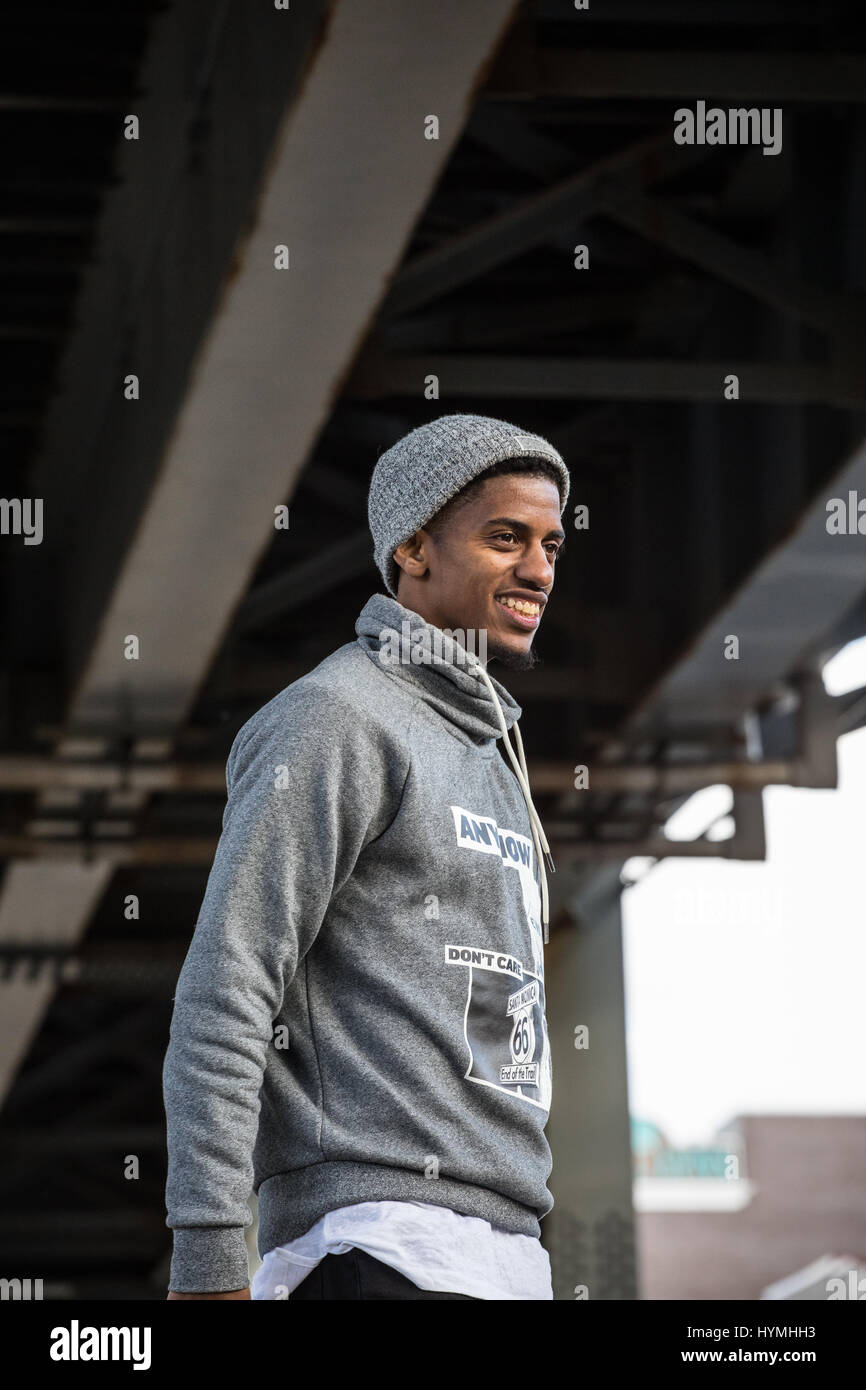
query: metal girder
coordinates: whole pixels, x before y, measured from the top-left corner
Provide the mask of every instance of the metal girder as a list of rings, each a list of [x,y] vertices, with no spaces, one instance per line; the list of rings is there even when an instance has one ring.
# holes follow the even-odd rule
[[[49,112],[63,115],[120,113],[126,109],[125,97],[87,97],[20,93],[16,94],[4,93],[0,98],[0,112],[37,112],[42,113]]]
[[[844,711],[837,716],[837,725],[840,735],[862,728],[866,725],[866,688],[862,688],[845,696],[836,698],[845,701]]]
[[[614,860],[622,861],[632,857],[651,857],[657,859],[687,858],[694,859],[700,858],[717,859],[722,858],[763,860],[765,851],[757,849],[745,853],[742,846],[732,839],[712,842],[706,841],[670,841],[661,836],[650,836],[640,840],[629,840],[602,842],[594,840],[566,842],[549,840],[555,851],[556,866],[582,862],[590,864]]]
[[[541,183],[548,183],[564,177],[574,169],[575,153],[568,144],[534,128],[529,119],[531,108],[518,108],[500,101],[481,99],[467,128],[467,134],[479,144],[495,153],[505,164],[531,176]],[[778,207],[790,176],[790,160],[773,159],[769,162],[755,148],[744,148],[739,165],[729,177],[720,201],[721,211],[726,215],[759,217]],[[550,239],[552,244],[563,244],[563,229],[557,226]],[[667,206],[672,205],[673,199],[668,197]]]
[[[466,136],[504,160],[512,167],[520,169],[537,180],[549,182],[566,177],[574,171],[575,155],[568,145],[536,131],[529,124],[521,111],[510,109],[505,103],[488,101],[482,98],[474,110],[466,129]]]
[[[337,507],[354,518],[365,514],[367,503],[367,488],[357,481],[347,477],[336,468],[318,459],[314,466],[309,467],[301,476],[300,483],[304,490],[312,493],[326,503],[329,508]]]
[[[666,200],[639,197],[603,201],[603,213],[642,236],[693,262],[712,274],[784,312],[831,334],[837,326],[846,303],[778,269],[762,255],[738,244],[704,224],[680,212]]]
[[[392,356],[371,353],[360,360],[345,389],[360,399],[394,396],[422,396],[428,376],[436,376],[441,400],[465,397],[552,399],[688,400],[724,401],[725,378],[734,373],[739,379],[739,400],[777,403],[818,402],[859,409],[866,407],[866,387],[831,367],[726,360],[713,362],[652,358],[633,360],[505,355],[443,354]]]
[[[824,328],[836,325],[836,307],[830,297],[779,274],[760,256],[734,244],[701,223],[677,213],[672,199],[654,200],[638,196],[626,199],[623,215],[617,218],[620,205],[613,196],[601,200],[597,210],[652,240],[659,241],[716,274],[740,284],[770,302],[788,308]],[[533,130],[525,115],[500,103],[486,102],[477,107],[467,132],[511,166],[546,182],[563,176],[574,164],[574,154],[568,145]],[[537,305],[533,320],[525,325],[530,332],[536,332],[541,321],[546,334],[552,326],[582,328],[590,311],[583,306],[598,301],[600,311],[607,305],[608,319],[616,313],[616,296],[603,297],[582,295],[576,304],[560,298],[556,306]],[[748,198],[756,202],[755,186],[772,191],[780,182],[775,160],[769,179],[765,160],[743,158],[724,195],[735,209]],[[474,349],[492,339],[495,343],[496,305],[484,308],[486,327],[466,331]],[[666,321],[681,322],[684,314],[701,306],[695,289],[666,309]],[[568,247],[585,236],[571,225],[554,224],[548,243]],[[512,342],[520,330],[520,303],[501,310],[505,340]],[[401,341],[399,321],[381,344],[385,350],[406,352],[416,348],[408,333]],[[595,258],[602,238],[594,226],[591,241]],[[471,310],[454,308],[451,313],[469,317]],[[420,343],[424,349],[435,345],[435,339]],[[634,307],[634,292],[625,296]],[[452,342],[459,344],[462,337],[452,334]],[[406,327],[410,332],[415,326],[412,320]]]
[[[76,1209],[53,1209],[43,1204],[36,1210],[3,1211],[2,1218],[4,1251],[27,1251],[25,1258],[43,1261],[47,1258],[58,1259],[58,1243],[65,1240],[75,1244],[75,1259],[101,1263],[105,1261],[106,1248],[121,1251],[128,1257],[139,1252],[141,1242],[151,1245],[154,1241],[165,1239],[165,1219],[156,1211],[136,1211],[124,1206],[99,1212]]]
[[[16,868],[35,868],[48,880],[65,887],[70,869],[86,868],[104,873],[106,885],[113,869],[138,864],[173,865],[202,865],[212,862],[219,837],[144,836],[131,841],[99,840],[84,838],[61,840],[36,839],[25,835],[0,835],[0,858],[16,859]],[[43,1008],[51,996],[48,978],[41,976],[35,981],[26,983],[36,1002]],[[14,978],[0,987],[9,991],[4,1008],[12,1026],[12,995],[23,983]],[[29,1034],[22,1042],[21,1052],[16,1051],[12,1060],[16,1066],[31,1038]],[[83,931],[85,923],[75,922],[74,926],[78,936]],[[4,1039],[4,1063],[9,1052]],[[50,869],[46,861],[57,861]],[[42,991],[36,1001],[37,990]],[[27,922],[26,916],[18,919]]]
[[[100,1059],[130,1050],[136,1037],[140,1045],[142,1025],[153,1017],[151,1008],[142,1007],[133,1014],[125,1014],[110,1026],[95,1033],[68,1042],[20,1079],[16,1087],[16,1105],[39,1104],[50,1093]],[[56,953],[60,954],[70,946],[61,940],[55,943]]]
[[[699,52],[690,50],[556,49],[531,44],[509,45],[487,82],[486,93],[498,97],[568,97],[582,100],[636,98],[661,99],[701,98],[756,102],[761,105],[819,103],[866,102],[866,55],[847,53],[823,53]]]
[[[814,25],[816,21],[816,7],[813,0],[699,0],[654,0],[650,9],[645,0],[604,0],[603,4],[590,5],[586,11],[577,11],[559,0],[534,0],[533,13],[537,21],[561,22],[571,19],[577,32],[610,24],[641,24],[683,26],[762,26],[777,23],[789,26],[796,24]],[[832,15],[838,6],[831,0],[824,0],[821,10],[822,14]]]
[[[283,573],[254,588],[240,606],[232,628],[241,635],[305,604],[343,582],[356,578],[369,571],[372,579],[376,574],[369,529],[365,527],[346,538],[318,551],[315,556],[297,562]]]
[[[630,145],[549,187],[486,219],[433,250],[413,258],[396,277],[380,311],[382,319],[398,315],[445,294],[536,245],[547,241],[555,230],[596,212],[599,195],[638,192],[646,185],[683,172],[706,157],[706,147],[676,146],[667,132]]]
[[[585,292],[572,299],[566,298],[560,292],[532,295],[518,291],[506,300],[453,303],[389,322],[377,336],[383,351],[397,354],[438,350],[444,339],[449,350],[466,343],[473,350],[496,349],[556,335],[574,336],[611,323],[628,322],[635,312],[639,314],[648,296],[620,290]]]
[[[159,993],[172,996],[184,958],[173,953],[163,954],[129,951],[111,956],[103,954],[78,953],[66,947],[43,947],[38,950],[25,946],[0,947],[0,978],[14,980],[40,978],[50,979],[54,984],[71,984],[80,989],[108,991],[114,997],[121,995],[143,995],[149,997]],[[111,1107],[111,1099],[102,1095],[101,1104]],[[140,1064],[140,1055],[132,1054]]]
[[[161,1125],[132,1125],[112,1124],[74,1125],[65,1124],[37,1127],[32,1125],[6,1126],[0,1133],[0,1153],[6,1161],[20,1151],[28,1156],[98,1152],[135,1153],[145,1149],[163,1150],[165,1145],[165,1128]]]
[[[719,783],[745,792],[771,785],[801,785],[835,786],[835,780],[814,780],[805,762],[795,759],[756,762],[730,761],[715,763],[694,762],[675,766],[662,762],[633,766],[609,766],[594,762],[590,768],[587,795],[624,791],[639,793],[663,799]],[[530,779],[533,789],[539,792],[564,792],[573,788],[574,772],[570,764],[555,762],[530,763]]]
[[[2,754],[0,758],[0,791],[13,791],[67,788],[83,791],[107,791],[118,789],[140,791],[149,793],[186,792],[225,794],[225,768],[219,764],[200,764],[192,762],[136,761],[123,762],[119,761],[88,762],[17,754]]]

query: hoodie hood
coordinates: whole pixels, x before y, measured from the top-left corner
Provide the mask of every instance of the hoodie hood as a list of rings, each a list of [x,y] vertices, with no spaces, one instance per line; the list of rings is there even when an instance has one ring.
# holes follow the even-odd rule
[[[493,693],[473,669],[475,665],[457,641],[388,595],[377,593],[372,596],[361,611],[355,625],[359,643],[373,661],[409,683],[427,705],[477,743],[487,743],[503,735],[496,705],[497,700],[507,729],[511,728],[522,715],[521,707],[498,681],[488,676]],[[408,634],[406,644],[408,648],[425,640],[442,656],[435,663],[399,661],[386,662],[378,655],[385,644],[398,645],[404,632]]]
[[[355,624],[358,642],[372,661],[408,682],[423,701],[482,748],[501,736],[527,807],[540,877],[544,942],[549,941],[549,901],[545,865],[555,872],[549,846],[532,798],[518,721],[523,711],[507,690],[488,673],[480,660],[452,637],[388,595],[376,593],[367,601]],[[435,660],[421,660],[414,664],[408,657],[416,645],[435,654]],[[517,756],[511,743],[508,731],[513,728],[517,743]]]

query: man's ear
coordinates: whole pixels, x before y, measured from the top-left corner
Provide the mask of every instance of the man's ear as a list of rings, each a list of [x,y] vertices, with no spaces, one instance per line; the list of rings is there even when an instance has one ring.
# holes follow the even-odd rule
[[[421,578],[428,572],[429,564],[427,554],[428,534],[422,528],[396,548],[393,554],[394,560],[400,570],[410,578]]]

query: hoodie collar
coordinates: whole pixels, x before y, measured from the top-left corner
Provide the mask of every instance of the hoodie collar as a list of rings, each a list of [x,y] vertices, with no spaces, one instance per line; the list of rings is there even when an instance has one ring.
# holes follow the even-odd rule
[[[376,593],[366,603],[354,625],[359,643],[372,661],[411,687],[414,693],[446,720],[461,730],[476,743],[484,743],[502,736],[501,725],[489,687],[471,668],[471,659],[460,662],[458,656],[463,649],[458,642],[389,595]],[[521,716],[521,707],[500,683],[489,677],[499,703],[506,726],[509,730]],[[435,652],[436,660],[414,664],[407,660],[384,660],[389,651],[400,651],[405,636],[404,650],[411,651],[415,644],[425,643],[427,651]]]
[[[375,593],[361,611],[355,626],[361,648],[380,668],[407,682],[415,694],[448,721],[493,754],[496,738],[501,737],[522,793],[529,816],[541,886],[541,908],[544,943],[549,941],[549,896],[544,857],[552,873],[555,869],[546,837],[531,796],[527,767],[518,724],[521,708],[505,688],[495,681],[477,659],[467,656],[463,647],[453,638],[389,596]],[[436,658],[413,664],[409,658],[415,643]],[[519,749],[516,755],[507,732],[513,727]]]

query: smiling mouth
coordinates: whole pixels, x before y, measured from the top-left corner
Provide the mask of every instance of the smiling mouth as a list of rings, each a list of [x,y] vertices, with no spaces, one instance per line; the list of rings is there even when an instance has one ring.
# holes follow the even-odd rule
[[[495,597],[497,603],[517,626],[524,630],[532,630],[538,626],[541,612],[541,604],[523,600]]]

